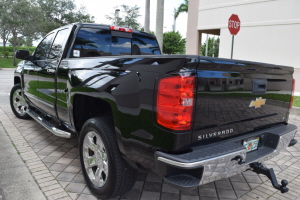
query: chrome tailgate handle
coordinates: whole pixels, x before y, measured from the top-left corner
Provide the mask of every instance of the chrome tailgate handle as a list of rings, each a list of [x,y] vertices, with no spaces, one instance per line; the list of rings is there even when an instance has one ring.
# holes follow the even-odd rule
[[[266,94],[267,90],[267,80],[265,79],[253,79],[252,84],[252,94],[255,95],[261,95]]]

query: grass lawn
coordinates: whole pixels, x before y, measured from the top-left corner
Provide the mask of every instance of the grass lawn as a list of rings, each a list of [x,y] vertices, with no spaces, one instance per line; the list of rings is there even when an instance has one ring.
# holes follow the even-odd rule
[[[13,58],[0,58],[0,68],[15,68],[15,66],[13,66]],[[17,64],[22,60],[17,59]]]
[[[300,107],[300,96],[295,96],[294,99],[293,106]]]

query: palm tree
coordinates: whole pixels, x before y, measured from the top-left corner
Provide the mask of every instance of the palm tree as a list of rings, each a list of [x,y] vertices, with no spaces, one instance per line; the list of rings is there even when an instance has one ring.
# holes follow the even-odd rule
[[[157,6],[156,23],[156,30],[155,35],[156,33],[157,40],[162,51],[163,39],[163,28],[164,12],[164,0],[157,0]]]
[[[144,0],[146,1],[145,4],[145,20],[144,27],[144,31],[150,33],[150,0]]]
[[[184,0],[184,3],[180,4],[180,5],[177,10],[175,14],[175,20],[177,18],[179,14],[184,12],[188,12],[188,1],[190,0]]]

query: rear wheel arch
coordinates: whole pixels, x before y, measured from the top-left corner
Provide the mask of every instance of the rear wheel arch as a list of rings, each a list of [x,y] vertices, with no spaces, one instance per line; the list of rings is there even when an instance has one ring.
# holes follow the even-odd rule
[[[76,130],[79,134],[85,122],[90,119],[96,117],[106,116],[112,118],[112,109],[109,103],[106,101],[102,99],[95,97],[88,96],[86,95],[77,94],[74,96],[73,105],[73,119]]]

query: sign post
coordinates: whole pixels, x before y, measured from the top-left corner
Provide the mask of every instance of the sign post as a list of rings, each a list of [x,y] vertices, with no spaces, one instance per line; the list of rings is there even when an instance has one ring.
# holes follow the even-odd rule
[[[233,57],[233,53],[234,39],[234,35],[232,35],[232,39],[231,52],[231,60]]]
[[[228,21],[228,28],[231,34],[232,34],[232,38],[231,55],[231,60],[233,56],[233,51],[234,39],[234,35],[238,35],[236,34],[238,33],[240,29],[240,25],[241,23],[239,18],[238,15],[232,14]]]

